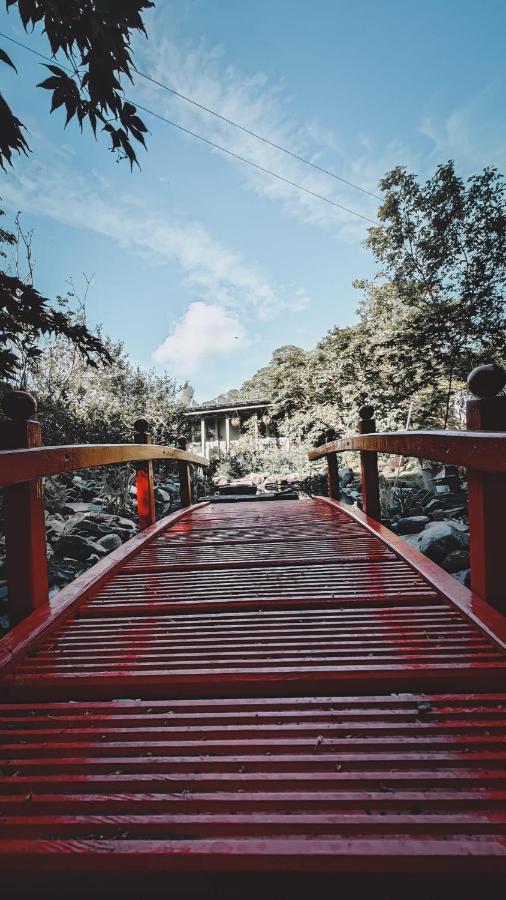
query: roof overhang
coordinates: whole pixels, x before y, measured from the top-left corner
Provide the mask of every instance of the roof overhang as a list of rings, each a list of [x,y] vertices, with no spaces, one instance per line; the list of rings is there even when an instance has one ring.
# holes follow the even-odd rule
[[[196,407],[186,410],[183,414],[188,417],[197,416],[202,417],[208,415],[216,415],[220,413],[235,412],[239,413],[257,409],[264,409],[270,406],[270,401],[251,401],[230,405],[216,406]]]

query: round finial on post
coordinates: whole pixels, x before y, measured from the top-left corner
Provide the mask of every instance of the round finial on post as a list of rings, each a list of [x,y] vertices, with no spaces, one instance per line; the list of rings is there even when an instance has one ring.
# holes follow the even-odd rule
[[[176,443],[178,448],[182,450],[186,450],[187,448],[187,441],[186,437],[182,436],[178,436],[176,439]]]
[[[365,421],[366,420],[370,420],[374,418],[375,408],[370,404],[362,404],[358,410],[361,420]]]
[[[145,434],[149,432],[150,428],[149,422],[144,418],[140,418],[135,421],[133,426],[134,430],[137,434]]]
[[[494,363],[489,363],[478,366],[472,370],[467,379],[467,383],[470,390],[474,395],[480,399],[496,396],[506,385],[506,372],[502,367]]]
[[[37,404],[33,396],[25,391],[17,390],[13,390],[3,395],[1,402],[1,408],[5,415],[10,419],[16,421],[28,421],[37,409]]]

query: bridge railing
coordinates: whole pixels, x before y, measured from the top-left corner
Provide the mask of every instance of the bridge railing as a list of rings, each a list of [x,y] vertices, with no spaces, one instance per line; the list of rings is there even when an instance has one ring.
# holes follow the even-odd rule
[[[153,461],[176,460],[179,472],[181,507],[191,506],[192,501],[191,466],[207,467],[209,460],[185,450],[186,440],[178,438],[178,448],[151,444],[148,420],[138,419],[134,424],[134,444],[93,444],[58,446],[41,446],[41,424],[30,417],[37,411],[35,401],[30,395],[20,391],[12,391],[2,397],[2,408],[9,421],[0,421],[0,488],[3,494],[9,620],[11,625],[17,624],[35,609],[48,601],[48,572],[47,568],[43,478],[82,469],[128,463],[135,463],[138,523],[140,529],[145,529],[156,522],[153,470]]]
[[[328,496],[338,501],[340,494],[337,454],[347,451],[358,451],[360,455],[363,511],[378,522],[381,517],[379,487],[378,452],[419,458],[466,467],[468,476],[468,509],[470,548],[471,590],[502,612],[506,614],[506,395],[496,396],[506,383],[506,373],[499,366],[488,364],[475,368],[468,378],[468,386],[475,396],[466,404],[466,431],[411,431],[384,433],[376,432],[373,406],[361,406],[357,435],[330,441],[309,452],[309,460],[326,458],[328,469]]]

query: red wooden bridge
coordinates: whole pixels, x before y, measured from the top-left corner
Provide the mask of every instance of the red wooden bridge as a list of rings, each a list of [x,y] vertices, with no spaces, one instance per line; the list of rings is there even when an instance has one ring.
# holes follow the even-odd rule
[[[359,436],[325,444],[310,455],[328,458],[330,497],[296,501],[191,504],[189,466],[207,463],[183,450],[150,446],[144,422],[138,429],[137,446],[41,448],[36,423],[23,420],[23,400],[10,400],[6,408],[19,419],[3,426],[6,449],[0,452],[0,482],[4,487],[11,617],[20,621],[0,643],[1,727],[0,792],[0,874],[10,896],[60,896],[58,889],[80,896],[116,895],[231,898],[278,895],[335,897],[343,889],[355,896],[477,896],[501,896],[506,872],[506,591],[502,580],[506,467],[505,398],[490,396],[495,380],[482,373],[474,388],[485,398],[469,402],[470,432],[376,434],[371,409],[363,408]],[[48,601],[43,536],[41,476],[83,467],[135,460],[141,532]],[[384,450],[468,466],[473,590],[467,589],[380,524],[376,454]],[[183,510],[154,522],[152,460],[177,459],[181,471]],[[361,452],[365,512],[338,501],[337,454],[350,448]]]

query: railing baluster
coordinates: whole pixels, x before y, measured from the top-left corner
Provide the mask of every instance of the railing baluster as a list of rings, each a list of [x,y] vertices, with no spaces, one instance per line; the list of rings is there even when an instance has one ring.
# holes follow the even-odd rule
[[[182,508],[192,506],[192,488],[190,464],[185,461],[178,461],[180,489],[180,499]],[[176,442],[178,448],[182,450],[186,450],[187,444],[186,438],[182,437],[179,437]]]
[[[378,522],[381,517],[380,497],[379,492],[378,457],[377,451],[360,451],[360,457],[363,511]],[[365,434],[373,433],[377,430],[374,418],[374,406],[365,403],[359,410],[358,434]]]
[[[333,499],[340,500],[339,466],[337,453],[330,452],[327,456],[327,478],[328,496]],[[337,434],[334,428],[327,428],[325,431],[325,436],[326,444],[336,440]]]
[[[42,478],[5,487],[3,491],[9,619],[11,627],[20,622],[36,608],[48,602],[48,580],[43,490]],[[36,402],[30,394],[20,391],[12,391],[3,396],[1,405],[4,413],[11,421],[0,423],[0,447],[4,450],[37,447],[41,447],[41,425],[30,418],[36,411]]]
[[[155,500],[154,494],[153,466],[152,461],[136,462],[136,478],[137,500],[138,520],[139,528],[143,530],[156,522]],[[134,442],[140,444],[151,444],[151,435],[149,432],[149,424],[146,419],[140,418],[134,423]]]
[[[506,474],[481,472],[475,469],[468,468],[468,507],[470,538],[471,589],[502,612],[506,614],[506,584],[504,572],[505,560],[506,484]],[[493,364],[476,367],[468,376],[468,385],[475,398],[468,401],[466,407],[467,429],[473,431],[491,431],[506,432],[506,396],[496,396],[506,383],[506,374],[502,368]]]

